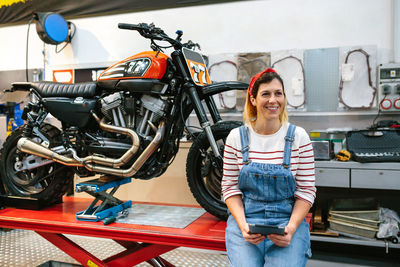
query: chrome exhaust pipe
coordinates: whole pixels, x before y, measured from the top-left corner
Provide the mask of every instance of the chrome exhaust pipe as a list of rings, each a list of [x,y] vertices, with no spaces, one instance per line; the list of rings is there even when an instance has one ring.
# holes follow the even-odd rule
[[[55,152],[46,147],[43,146],[37,143],[32,141],[25,137],[23,137],[18,140],[17,147],[20,150],[25,153],[32,154],[40,157],[49,159],[67,166],[75,166],[82,167],[83,163],[76,160],[72,158],[66,157]]]
[[[127,135],[131,137],[133,143],[130,149],[123,154],[120,158],[116,159],[110,158],[106,158],[95,156],[90,156],[83,158],[79,158],[76,156],[72,158],[69,158],[56,153],[45,147],[39,144],[34,142],[27,138],[21,138],[18,142],[18,148],[22,151],[26,153],[33,154],[45,158],[50,159],[59,163],[69,166],[84,166],[90,164],[90,163],[108,166],[115,168],[117,168],[129,162],[130,159],[135,155],[139,148],[140,142],[138,135],[134,131],[130,129],[106,124],[98,118],[96,114],[92,112],[92,114],[95,119],[99,124],[100,128],[106,131]]]
[[[82,159],[83,165],[87,165],[91,163],[96,164],[108,166],[115,168],[122,166],[129,162],[130,159],[135,155],[139,148],[140,140],[136,132],[128,128],[125,128],[106,124],[98,118],[96,114],[92,112],[92,115],[99,124],[100,128],[106,131],[127,135],[131,137],[133,143],[130,149],[123,154],[119,159],[107,158],[100,157],[96,156],[89,156]]]
[[[17,144],[18,149],[25,153],[32,154],[41,157],[49,159],[67,166],[73,166],[84,167],[91,171],[125,177],[131,177],[138,171],[145,162],[159,146],[165,134],[165,124],[163,120],[159,126],[155,136],[152,141],[129,169],[123,169],[108,167],[106,166],[115,166],[129,160],[137,151],[138,147],[133,148],[129,150],[119,159],[115,160],[107,158],[102,158],[94,156],[90,156],[80,159],[76,157],[70,158],[59,154],[46,147],[43,146],[25,137],[20,138]],[[121,132],[117,131],[122,127],[107,125],[103,123],[102,127],[111,131]],[[95,165],[100,162],[102,162],[103,166]],[[126,129],[125,134],[129,131],[134,132],[130,129]],[[134,137],[136,134],[136,133],[130,136]]]
[[[134,175],[142,166],[146,161],[159,146],[164,136],[165,132],[165,124],[163,120],[159,126],[155,136],[150,144],[146,148],[143,152],[132,165],[129,169],[119,169],[101,166],[97,166],[92,164],[85,165],[86,168],[91,171],[107,174],[123,177],[130,177]]]

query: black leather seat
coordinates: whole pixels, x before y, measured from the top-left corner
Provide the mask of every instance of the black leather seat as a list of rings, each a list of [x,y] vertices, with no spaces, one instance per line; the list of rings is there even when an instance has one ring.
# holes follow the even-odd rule
[[[36,90],[42,97],[66,97],[70,98],[77,97],[91,98],[97,95],[98,88],[96,82],[90,82],[71,84],[52,82],[17,82],[12,84],[13,87],[12,90],[28,90],[32,88]]]

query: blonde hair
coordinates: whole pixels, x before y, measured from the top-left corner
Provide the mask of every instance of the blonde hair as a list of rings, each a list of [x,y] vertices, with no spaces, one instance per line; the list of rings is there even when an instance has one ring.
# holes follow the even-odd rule
[[[245,124],[249,124],[257,118],[257,110],[255,106],[253,106],[250,100],[250,95],[248,91],[246,94],[246,99],[243,114],[243,120]],[[285,100],[283,110],[279,116],[280,121],[282,124],[288,122],[288,116],[287,107],[286,109],[287,103],[286,95],[284,92]],[[255,99],[258,92],[259,85],[263,83],[268,83],[273,80],[271,80],[268,82],[263,82],[264,78],[263,80],[263,74],[255,83],[252,90],[252,94]],[[283,87],[283,83],[282,79],[274,77],[273,79],[277,79],[281,82]]]

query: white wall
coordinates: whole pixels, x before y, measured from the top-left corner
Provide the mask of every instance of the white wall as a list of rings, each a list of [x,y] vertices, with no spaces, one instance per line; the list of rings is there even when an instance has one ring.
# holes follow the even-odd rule
[[[302,49],[362,45],[376,45],[378,49],[377,64],[388,62],[391,55],[392,43],[391,0],[336,0],[265,0],[263,1],[247,1],[134,13],[70,20],[77,25],[77,31],[71,45],[58,54],[54,53],[54,46],[46,45],[49,69],[69,67],[78,68],[104,66],[144,50],[149,50],[149,41],[143,38],[136,32],[117,29],[118,22],[130,23],[153,22],[174,37],[176,29],[184,30],[184,40],[190,39],[201,44],[203,53],[212,54],[231,52],[253,52],[292,49]],[[25,69],[26,26],[0,27],[0,70]],[[29,68],[42,68],[44,64],[42,55],[43,45],[36,33],[33,24],[30,33]]]

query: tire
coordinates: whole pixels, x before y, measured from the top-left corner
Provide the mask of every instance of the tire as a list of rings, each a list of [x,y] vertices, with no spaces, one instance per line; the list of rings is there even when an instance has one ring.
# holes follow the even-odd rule
[[[10,134],[6,140],[0,153],[0,173],[1,179],[7,194],[15,196],[30,197],[52,203],[58,201],[72,186],[74,174],[73,170],[69,167],[57,163],[53,163],[35,168],[30,170],[21,171],[17,171],[16,164],[31,154],[21,152],[17,148],[17,142],[23,135],[25,126],[21,126]],[[60,141],[60,131],[54,126],[48,124],[44,124],[40,127],[40,131],[50,140],[50,148]],[[40,138],[35,136],[31,138],[36,141],[40,141]],[[47,177],[40,181],[34,181],[43,177]]]
[[[206,135],[203,131],[194,141],[189,151],[186,166],[186,174],[190,190],[197,201],[203,208],[211,214],[221,219],[226,220],[228,215],[226,205],[223,200],[221,191],[222,169],[223,161],[215,157],[212,151]],[[222,157],[223,156],[225,140],[231,130],[242,125],[242,123],[237,121],[229,121],[215,124],[211,128]]]

